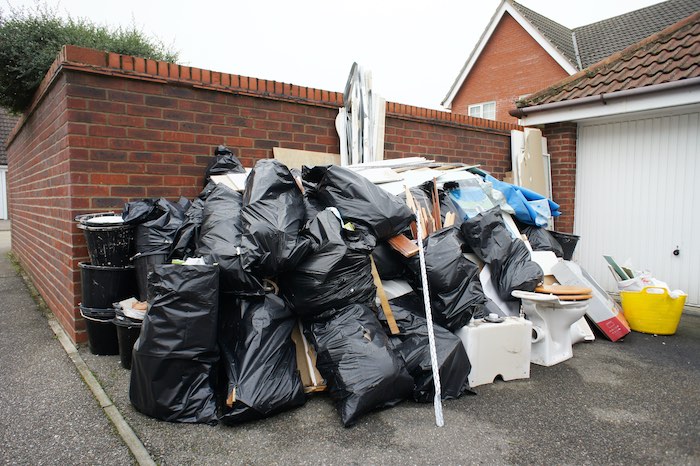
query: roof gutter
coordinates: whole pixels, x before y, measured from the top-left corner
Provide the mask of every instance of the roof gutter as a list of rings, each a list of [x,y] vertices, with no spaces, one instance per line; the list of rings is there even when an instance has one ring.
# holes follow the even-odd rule
[[[669,90],[673,90],[700,85],[700,77],[686,79],[637,88],[619,91],[607,94],[605,93],[597,95],[539,105],[528,107],[516,108],[509,111],[510,115],[517,118],[522,118],[533,114],[588,104],[600,103],[604,106],[608,102],[624,98],[645,95]]]

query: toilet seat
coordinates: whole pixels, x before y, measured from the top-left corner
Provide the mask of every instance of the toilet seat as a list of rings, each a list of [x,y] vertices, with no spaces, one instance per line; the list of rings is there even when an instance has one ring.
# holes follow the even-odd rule
[[[593,292],[591,288],[580,287],[576,286],[554,285],[542,285],[535,288],[535,292],[540,293],[551,294],[559,296],[576,295],[589,295]]]

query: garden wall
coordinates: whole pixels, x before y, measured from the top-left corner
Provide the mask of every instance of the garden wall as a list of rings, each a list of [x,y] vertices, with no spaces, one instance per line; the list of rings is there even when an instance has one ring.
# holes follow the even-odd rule
[[[68,46],[64,48],[39,88],[33,104],[15,129],[8,141],[10,213],[12,221],[13,252],[30,275],[53,313],[76,342],[87,338],[77,306],[80,296],[78,263],[87,259],[84,237],[73,220],[77,214],[121,209],[126,201],[145,197],[194,198],[203,185],[203,171],[219,143],[230,147],[246,166],[253,166],[257,159],[272,157],[273,146],[333,153],[340,152],[334,122],[343,94]],[[387,104],[385,154],[387,158],[423,156],[440,161],[479,164],[498,178],[510,169],[510,131],[518,126],[392,103]]]

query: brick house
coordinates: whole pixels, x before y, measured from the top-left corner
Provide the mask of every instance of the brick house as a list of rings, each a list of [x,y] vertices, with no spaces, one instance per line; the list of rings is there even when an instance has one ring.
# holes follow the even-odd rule
[[[516,119],[508,113],[515,101],[578,72],[607,57],[675,23],[700,9],[700,0],[671,0],[590,24],[570,29],[512,0],[502,0],[499,6],[441,104],[450,112],[516,123]]]
[[[557,83],[518,102],[511,114],[527,126],[544,126],[546,135],[556,131],[560,141],[566,141],[570,152],[568,169],[573,172],[575,207],[574,232],[585,238],[577,251],[580,264],[609,291],[617,291],[602,254],[612,255],[620,261],[630,260],[636,268],[650,270],[655,277],[688,294],[687,305],[700,306],[700,244],[697,240],[700,223],[697,207],[700,203],[700,192],[697,188],[697,175],[700,168],[700,11],[685,19]]]

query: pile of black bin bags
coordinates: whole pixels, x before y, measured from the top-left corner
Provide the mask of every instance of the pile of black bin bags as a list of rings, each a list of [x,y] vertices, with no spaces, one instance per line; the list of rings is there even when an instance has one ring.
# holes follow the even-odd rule
[[[386,239],[408,231],[415,218],[403,200],[386,192],[350,170],[336,166],[304,168],[299,179],[287,167],[274,160],[260,160],[248,176],[243,194],[209,180],[209,175],[243,171],[232,152],[219,148],[207,171],[205,188],[193,203],[146,200],[127,203],[123,216],[142,226],[145,237],[161,238],[157,253],[168,252],[168,260],[201,257],[207,265],[148,264],[148,312],[133,352],[130,397],[133,405],[144,414],[166,421],[233,424],[263,418],[305,404],[306,397],[297,368],[291,333],[298,320],[317,353],[317,367],[324,378],[345,426],[350,426],[368,411],[389,407],[409,398],[419,402],[431,402],[434,392],[418,259],[407,260],[387,246]],[[483,294],[477,268],[462,255],[470,247],[493,267],[496,283],[504,292],[520,285],[532,290],[540,276],[528,263],[524,268],[520,256],[510,262],[504,255],[521,253],[516,246],[499,244],[499,253],[493,258],[488,244],[476,244],[482,229],[497,230],[490,216],[435,232],[424,241],[443,400],[470,393],[467,380],[470,364],[460,339],[451,332],[494,310],[493,303]],[[377,306],[370,259],[372,253],[382,279],[407,278],[416,292],[393,300],[390,304],[401,334],[391,335],[384,313]],[[452,210],[440,192],[442,215]]]

